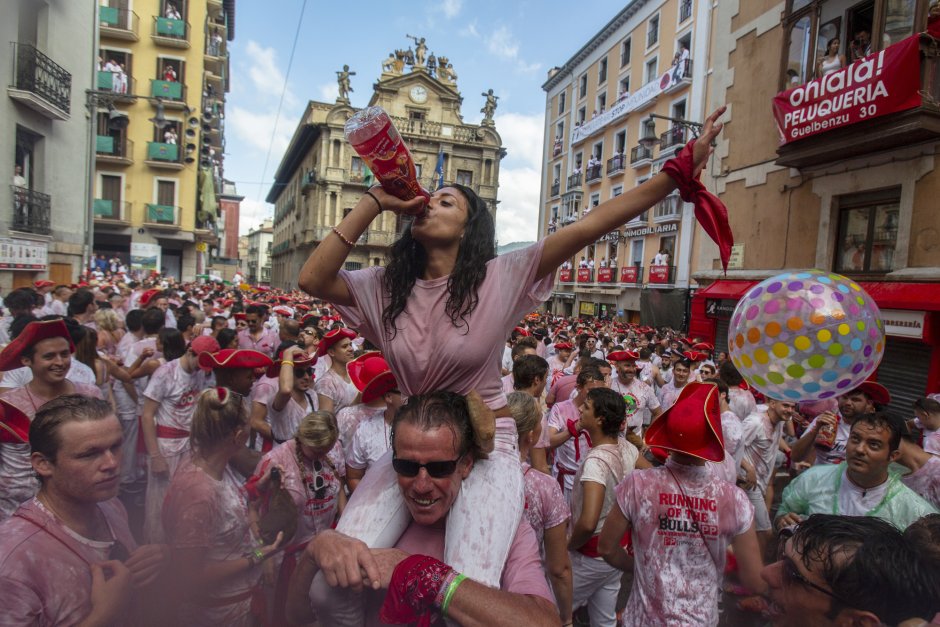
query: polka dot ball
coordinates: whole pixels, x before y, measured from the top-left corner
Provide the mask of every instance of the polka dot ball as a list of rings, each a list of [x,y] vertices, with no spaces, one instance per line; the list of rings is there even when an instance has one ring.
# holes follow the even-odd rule
[[[766,280],[750,289],[740,300],[732,316],[728,341],[730,357],[747,382],[770,398],[798,401],[824,400],[851,390],[867,378],[877,367],[883,355],[885,342],[884,328],[879,309],[871,297],[855,282],[841,275],[814,270],[781,274]]]

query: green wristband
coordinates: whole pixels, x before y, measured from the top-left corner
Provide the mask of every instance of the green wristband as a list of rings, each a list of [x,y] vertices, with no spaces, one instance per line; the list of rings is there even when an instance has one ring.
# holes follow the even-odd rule
[[[444,598],[441,608],[442,617],[446,618],[449,605],[457,588],[466,578],[466,576],[459,573],[449,585]]]

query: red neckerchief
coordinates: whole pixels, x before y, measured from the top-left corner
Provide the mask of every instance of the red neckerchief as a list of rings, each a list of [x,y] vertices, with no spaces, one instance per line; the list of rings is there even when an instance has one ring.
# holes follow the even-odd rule
[[[380,620],[388,624],[407,624],[416,623],[418,627],[430,627],[432,616],[436,611],[435,600],[446,577],[454,569],[439,560],[425,555],[411,555],[400,562],[393,571],[387,593],[379,614]]]
[[[693,203],[695,216],[705,231],[718,246],[723,269],[726,273],[734,240],[728,220],[727,208],[718,197],[706,190],[699,177],[694,177],[693,148],[696,140],[692,139],[682,150],[676,158],[668,160],[662,167],[662,171],[668,174],[678,185],[679,194],[683,201]]]
[[[576,421],[569,419],[567,422],[567,430],[574,440],[575,454],[575,460],[579,462],[581,457],[580,452],[580,435],[582,435],[586,438],[589,448],[594,448],[589,434],[583,430],[579,431],[575,429]]]

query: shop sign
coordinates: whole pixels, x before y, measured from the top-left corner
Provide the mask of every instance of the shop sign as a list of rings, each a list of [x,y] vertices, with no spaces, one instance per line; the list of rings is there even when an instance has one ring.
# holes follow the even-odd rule
[[[628,230],[624,232],[624,238],[632,238],[644,236],[652,234],[659,234],[679,231],[678,230],[678,224],[674,222],[673,223],[663,224],[651,227],[642,227]]]
[[[0,269],[18,271],[42,271],[47,270],[48,246],[47,242],[13,238],[0,238]]]
[[[156,244],[137,242],[132,242],[130,247],[131,261],[131,271],[160,271],[161,246]]]
[[[595,307],[595,303],[582,301],[579,306],[579,315],[583,315],[594,316],[596,311]]]
[[[743,269],[744,265],[744,252],[745,244],[736,244],[732,246],[730,256],[728,263],[728,269]]]
[[[738,301],[726,299],[706,299],[705,313],[707,317],[715,319],[730,319],[732,316]]]
[[[636,284],[638,281],[638,272],[639,268],[636,266],[627,266],[620,269],[620,282],[625,283]]]
[[[925,318],[926,314],[924,311],[896,310],[890,309],[880,309],[886,334],[891,336],[920,339],[923,339]]]
[[[921,106],[920,35],[914,35],[841,69],[776,95],[773,100],[773,111],[782,145],[787,143],[842,127],[868,121],[874,118]]]

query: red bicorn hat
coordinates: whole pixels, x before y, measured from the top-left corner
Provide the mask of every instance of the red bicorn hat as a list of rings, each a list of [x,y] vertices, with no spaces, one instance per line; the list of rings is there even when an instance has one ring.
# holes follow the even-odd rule
[[[286,317],[293,317],[293,313],[292,308],[281,305],[273,307],[272,312],[278,315]]]
[[[258,351],[250,349],[224,349],[214,353],[203,353],[199,355],[198,360],[199,366],[207,370],[221,369],[266,368],[273,364],[273,359]]]
[[[293,361],[294,363],[294,369],[312,368],[316,363],[318,359],[316,355],[311,356],[303,356],[299,358],[295,357]],[[283,361],[283,350],[282,353],[276,361],[267,369],[266,374],[267,377],[275,377],[279,376],[280,368]]]
[[[56,284],[52,281],[47,279],[41,279],[34,282],[34,286],[36,289],[40,289],[53,286]]]
[[[353,384],[362,394],[362,402],[367,403],[380,397],[386,393],[398,387],[397,381],[388,364],[380,352],[375,351],[366,353],[351,361],[347,365],[347,371]]]
[[[638,353],[627,350],[621,350],[619,351],[613,351],[607,355],[607,361],[611,362],[632,361],[639,359]]]
[[[698,342],[692,346],[693,349],[697,350],[706,351],[710,351],[708,352],[714,351],[714,345],[706,342]]]
[[[694,350],[690,351],[686,351],[682,353],[685,358],[693,362],[697,362],[704,361],[708,359],[708,355],[699,351]]]
[[[75,348],[65,322],[61,319],[45,321],[35,321],[28,323],[21,333],[0,352],[0,371],[7,371],[22,367],[21,356],[26,349],[33,346],[38,342],[47,339],[59,337],[67,339],[70,352],[74,352]]]
[[[28,444],[29,440],[29,435],[30,419],[24,412],[8,402],[0,399],[0,444]]]
[[[645,435],[645,443],[650,447],[656,447],[685,454],[708,461],[719,462],[723,460],[725,455],[720,418],[719,391],[715,384],[692,382],[683,387],[675,404],[667,410],[651,424]]]
[[[317,354],[318,358],[324,356],[333,345],[345,338],[347,338],[351,340],[356,338],[356,333],[349,329],[341,328],[332,330],[325,334],[318,345]]]
[[[558,351],[565,350],[573,350],[573,345],[569,342],[559,342],[554,344],[554,348]]]
[[[854,392],[859,391],[864,393],[874,403],[881,406],[885,406],[891,403],[891,397],[890,393],[886,387],[874,381],[866,380],[852,390]]]
[[[514,327],[513,331],[516,332],[522,336],[526,336],[526,337],[530,335],[528,331],[526,329],[516,326],[518,327]]]

